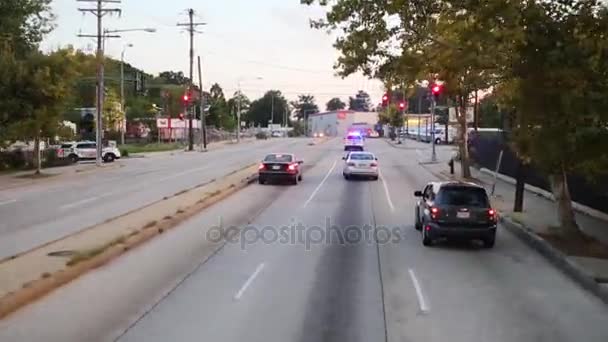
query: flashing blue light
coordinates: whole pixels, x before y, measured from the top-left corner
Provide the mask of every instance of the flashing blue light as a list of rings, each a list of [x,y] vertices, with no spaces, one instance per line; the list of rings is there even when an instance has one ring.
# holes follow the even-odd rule
[[[361,136],[361,133],[357,131],[352,131],[348,133],[348,136]]]

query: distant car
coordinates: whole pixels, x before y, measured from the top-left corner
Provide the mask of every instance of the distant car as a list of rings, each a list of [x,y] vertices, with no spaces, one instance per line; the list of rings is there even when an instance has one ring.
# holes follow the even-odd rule
[[[345,137],[344,142],[344,150],[347,151],[363,151],[364,149],[364,139],[359,132],[351,132]]]
[[[89,141],[82,141],[80,142],[73,142],[62,144],[58,153],[63,158],[68,158],[75,163],[81,160],[89,160],[96,159],[97,154],[96,143]],[[112,162],[122,157],[119,149],[115,147],[103,147],[102,152],[102,160],[105,162]]]
[[[417,191],[413,194],[421,199],[416,203],[415,214],[415,228],[422,232],[422,242],[424,246],[430,246],[436,240],[445,238],[453,239],[481,240],[486,248],[494,247],[497,225],[497,213],[491,206],[486,192],[484,188],[473,183],[452,181],[450,182],[431,182],[421,191]]]
[[[343,175],[346,180],[357,177],[364,177],[371,178],[374,180],[378,180],[379,175],[378,166],[378,158],[373,154],[369,152],[350,152],[342,159],[344,160]]]
[[[271,136],[274,137],[282,137],[282,133],[278,131],[274,131]]]
[[[299,181],[302,181],[301,163],[303,165],[303,160],[299,160],[292,154],[287,154],[273,153],[275,154],[270,154],[265,157],[259,166],[258,175],[259,184],[265,184],[271,181],[287,181],[292,184],[297,185]]]

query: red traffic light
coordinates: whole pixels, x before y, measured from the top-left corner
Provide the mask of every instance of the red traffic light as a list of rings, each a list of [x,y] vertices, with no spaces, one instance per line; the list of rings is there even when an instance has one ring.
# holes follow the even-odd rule
[[[399,105],[400,110],[404,110],[406,107],[406,103],[404,102],[400,102]]]
[[[182,120],[184,120],[184,114],[182,113],[179,114],[179,119]]]
[[[389,95],[385,94],[382,99],[383,102],[387,102],[388,100],[388,96]]]
[[[437,84],[436,84],[434,85],[433,85],[431,90],[434,95],[438,95],[440,94],[442,90],[442,86]]]
[[[189,94],[187,93],[185,94],[184,94],[182,98],[183,102],[187,102],[186,103],[190,101],[191,99]]]

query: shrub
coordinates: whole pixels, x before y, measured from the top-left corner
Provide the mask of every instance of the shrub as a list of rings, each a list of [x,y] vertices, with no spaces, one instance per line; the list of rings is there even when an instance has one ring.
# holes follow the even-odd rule
[[[124,148],[122,149],[120,149],[121,157],[123,157],[124,158],[129,156],[129,150]]]

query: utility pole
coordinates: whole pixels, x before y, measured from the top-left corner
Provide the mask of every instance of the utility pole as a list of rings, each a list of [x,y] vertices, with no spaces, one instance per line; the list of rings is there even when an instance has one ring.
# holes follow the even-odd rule
[[[271,100],[271,124],[274,124],[274,93],[270,94],[272,95]]]
[[[190,60],[189,69],[189,75],[190,79],[189,84],[189,93],[192,88],[193,84],[194,53],[194,34],[196,31],[195,29],[197,26],[206,25],[206,23],[194,23],[194,13],[195,13],[193,9],[188,9],[189,23],[178,23],[177,26],[185,26],[190,35],[190,43],[189,56]],[[188,105],[186,105],[186,109],[188,116],[188,128],[189,132],[188,134],[189,138],[188,150],[191,151],[193,150],[193,142],[194,138],[193,131],[193,121],[192,108]]]
[[[206,151],[207,145],[206,129],[205,116],[204,107],[205,109],[205,101],[203,89],[201,60],[199,55],[198,57],[198,73],[199,77],[200,99],[200,103],[201,123],[202,145],[202,151]]]
[[[96,123],[96,166],[102,166],[102,148],[103,122],[102,118],[103,112],[104,93],[105,89],[104,84],[104,38],[118,38],[121,36],[113,35],[108,35],[104,34],[103,25],[103,17],[109,13],[121,13],[121,10],[117,8],[103,8],[104,4],[111,3],[120,4],[121,0],[75,0],[78,2],[83,2],[96,3],[96,7],[92,8],[77,8],[81,12],[89,12],[93,14],[97,17],[97,34],[93,35],[85,35],[79,34],[78,37],[88,37],[97,39],[97,49],[96,53],[97,67]]]

